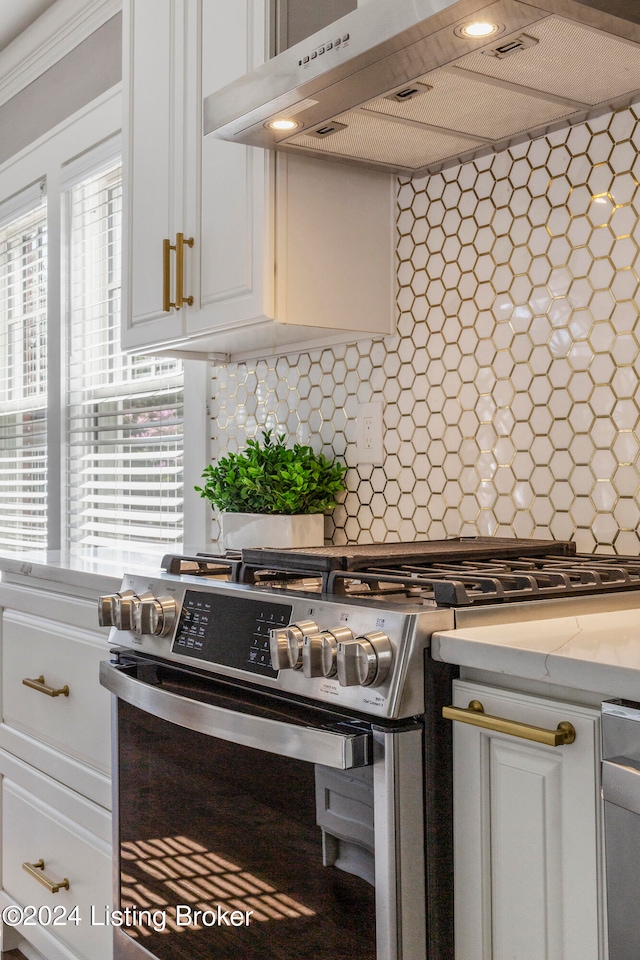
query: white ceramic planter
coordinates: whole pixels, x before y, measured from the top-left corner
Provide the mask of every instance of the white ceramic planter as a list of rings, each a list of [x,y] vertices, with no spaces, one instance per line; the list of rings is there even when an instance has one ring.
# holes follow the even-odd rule
[[[324,514],[300,515],[254,514],[244,513],[224,513],[220,514],[221,539],[224,549],[241,549],[245,547],[275,547],[279,548],[317,546],[324,545]]]

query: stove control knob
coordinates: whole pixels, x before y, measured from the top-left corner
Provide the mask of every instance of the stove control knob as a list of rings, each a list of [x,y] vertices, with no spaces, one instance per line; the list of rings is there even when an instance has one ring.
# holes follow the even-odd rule
[[[323,675],[322,664],[322,634],[306,635],[303,640],[302,651],[302,668],[304,676],[308,678],[319,677]]]
[[[338,643],[348,641],[353,639],[353,633],[348,627],[337,627],[330,630],[324,631],[320,634],[321,646],[321,671],[324,676],[328,678],[336,676],[337,672],[337,657]]]
[[[133,603],[133,631],[136,636],[153,635],[158,625],[160,611],[156,604],[155,598],[151,593],[146,593],[141,596],[137,597]]]
[[[162,637],[167,636],[172,632],[177,616],[177,605],[174,598],[165,596],[156,597],[156,602],[160,607],[160,612],[159,623],[156,629],[155,634]]]
[[[134,633],[138,636],[148,635],[155,636],[165,636],[170,633],[175,621],[176,611],[175,599],[168,597],[157,598],[151,594],[145,594],[133,604]]]
[[[133,629],[133,602],[137,599],[133,591],[127,590],[114,595],[111,599],[112,601],[112,618],[113,624],[117,629],[126,631]]]
[[[377,631],[351,640],[343,641],[338,644],[337,659],[337,670],[339,683],[343,686],[378,686],[383,682],[389,671],[393,656],[390,640],[384,633]]]
[[[270,650],[273,669],[299,669],[302,665],[302,649],[304,638],[318,634],[319,628],[315,622],[310,620],[290,624],[285,628],[275,629],[270,630]]]
[[[115,596],[109,595],[104,596],[100,596],[98,602],[98,621],[100,626],[103,627],[107,626],[110,627],[116,625],[113,616],[113,601],[115,600]]]
[[[271,661],[273,669],[278,670],[289,668],[288,651],[288,639],[287,630],[274,628],[270,630],[270,647]]]

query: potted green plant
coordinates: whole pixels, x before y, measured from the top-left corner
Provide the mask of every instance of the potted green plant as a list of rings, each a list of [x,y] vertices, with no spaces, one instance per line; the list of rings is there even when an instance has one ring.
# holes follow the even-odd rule
[[[261,441],[251,438],[242,452],[230,453],[205,468],[202,475],[204,486],[194,488],[221,512],[222,543],[225,549],[237,549],[248,546],[264,546],[281,547],[322,545],[324,541],[324,515],[337,505],[337,498],[345,488],[344,479],[347,467],[314,452],[310,446],[297,443],[288,448],[284,435],[273,435],[272,431],[264,430]]]

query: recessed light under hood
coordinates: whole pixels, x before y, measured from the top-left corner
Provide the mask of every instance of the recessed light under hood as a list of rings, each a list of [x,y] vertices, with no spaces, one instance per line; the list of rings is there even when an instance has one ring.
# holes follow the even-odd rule
[[[421,174],[499,148],[530,135],[593,115],[608,107],[625,105],[640,95],[640,0],[544,0],[535,6],[515,0],[502,0],[483,7],[470,0],[370,0],[362,7],[268,61],[263,66],[204,99],[204,134],[259,147],[352,162],[407,175]],[[294,130],[277,130],[270,124],[282,117],[296,121]],[[465,27],[480,20],[492,27],[477,37]]]

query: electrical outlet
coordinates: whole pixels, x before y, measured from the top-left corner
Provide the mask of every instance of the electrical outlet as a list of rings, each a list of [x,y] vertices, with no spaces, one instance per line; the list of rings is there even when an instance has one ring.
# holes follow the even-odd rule
[[[359,405],[358,409],[357,426],[357,443],[358,463],[365,464],[382,465],[383,461],[383,404],[380,400]]]

